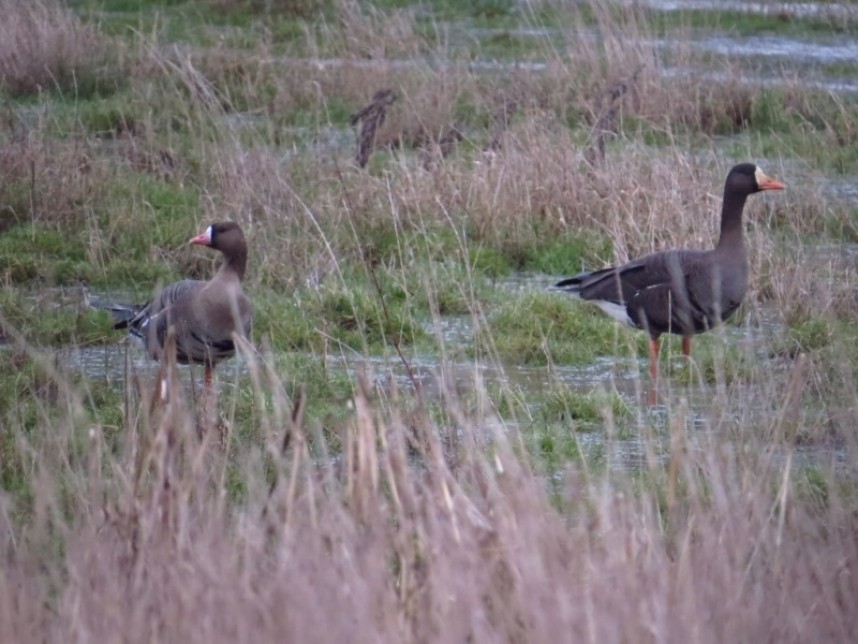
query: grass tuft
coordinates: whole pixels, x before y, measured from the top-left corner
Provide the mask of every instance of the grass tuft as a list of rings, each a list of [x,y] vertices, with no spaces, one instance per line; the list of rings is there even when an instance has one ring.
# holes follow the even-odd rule
[[[560,293],[527,293],[518,296],[513,300],[502,304],[489,318],[485,340],[501,359],[524,365],[583,364],[591,363],[598,356],[624,354],[630,346],[632,351],[645,355],[645,342],[641,340],[642,334],[624,329],[590,305],[584,304]]]
[[[0,8],[4,18],[0,27],[0,86],[9,96],[17,97],[35,94],[56,92],[77,98],[84,98],[112,93],[123,83],[121,61],[118,47],[96,31],[93,27],[83,24],[74,13],[59,3],[51,0],[35,0],[29,3],[16,0],[2,0]]]

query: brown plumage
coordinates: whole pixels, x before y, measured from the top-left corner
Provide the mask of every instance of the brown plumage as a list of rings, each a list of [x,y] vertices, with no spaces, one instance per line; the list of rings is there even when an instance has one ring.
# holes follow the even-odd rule
[[[749,268],[743,232],[742,215],[746,199],[751,194],[764,190],[781,190],[784,185],[768,177],[755,164],[745,163],[734,166],[729,173],[725,183],[722,209],[720,238],[714,249],[706,251],[674,249],[649,255],[620,266],[584,273],[559,282],[556,286],[583,299],[592,301],[614,318],[648,332],[650,336],[650,373],[654,382],[658,375],[659,338],[664,333],[681,334],[683,355],[690,355],[692,336],[710,329],[727,319],[738,308],[747,290]]]
[[[220,251],[225,257],[219,271],[209,280],[184,280],[168,285],[156,295],[131,319],[118,322],[114,328],[128,328],[131,335],[140,340],[151,358],[160,360],[163,356],[168,329],[172,326],[175,332],[177,361],[182,364],[204,364],[206,384],[210,384],[212,371],[218,363],[233,356],[235,352],[233,334],[246,337],[251,333],[252,304],[242,291],[241,282],[245,273],[247,258],[247,245],[241,228],[234,221],[211,224],[203,233],[191,239],[188,243],[208,246]]]

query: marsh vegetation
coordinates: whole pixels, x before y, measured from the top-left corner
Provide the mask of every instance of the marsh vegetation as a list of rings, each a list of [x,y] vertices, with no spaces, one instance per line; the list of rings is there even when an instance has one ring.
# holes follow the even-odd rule
[[[0,454],[0,632],[4,641],[365,641],[556,641],[558,637],[592,641],[849,641],[856,628],[858,503],[856,496],[858,191],[858,96],[851,59],[837,54],[858,22],[853,4],[799,14],[773,2],[752,15],[738,8],[665,8],[665,3],[531,1],[169,0],[0,0]],[[745,222],[752,264],[750,293],[730,324],[700,340],[690,365],[679,359],[678,340],[663,349],[663,405],[645,405],[646,335],[620,327],[597,310],[547,290],[554,278],[674,246],[709,247],[717,237],[721,190],[727,170],[738,161],[756,161],[789,189],[748,203]],[[166,406],[151,406],[155,371],[116,333],[101,302],[142,302],[162,283],[212,274],[214,260],[183,245],[190,235],[223,218],[239,221],[252,248],[245,289],[256,303],[252,345],[220,375],[217,418],[198,413],[198,373],[180,369],[185,392]],[[754,49],[757,41],[792,45]]]

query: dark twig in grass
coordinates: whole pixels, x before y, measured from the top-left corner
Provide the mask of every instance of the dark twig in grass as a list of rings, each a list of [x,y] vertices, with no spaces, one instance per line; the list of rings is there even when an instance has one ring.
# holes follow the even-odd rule
[[[600,100],[601,112],[591,131],[590,138],[590,143],[584,155],[586,161],[592,166],[604,162],[606,141],[609,135],[614,135],[618,132],[616,119],[620,101],[625,94],[636,85],[638,77],[644,66],[640,65],[628,79],[619,80],[608,87],[602,94]]]
[[[423,167],[428,170],[436,162],[449,156],[464,137],[458,125],[452,125],[445,130],[437,139],[424,141],[421,146],[420,159]]]
[[[284,458],[291,444],[294,436],[297,438],[303,431],[303,425],[306,406],[306,394],[302,386],[297,391],[290,416],[285,428],[280,448],[280,457]],[[280,469],[278,469],[269,487],[268,495],[261,514],[262,520],[266,519],[269,513],[270,504],[281,478]]]
[[[798,421],[801,417],[801,400],[807,385],[806,375],[807,353],[801,352],[797,356],[790,371],[789,377],[781,408],[775,426],[774,436],[789,443],[794,442],[796,437]]]
[[[174,180],[179,170],[179,164],[172,151],[165,149],[147,149],[147,145],[138,143],[133,136],[123,136],[120,141],[119,152],[130,164],[137,171],[149,173],[166,182]]]
[[[390,329],[394,328],[391,315],[385,299],[384,293],[373,264],[372,260],[367,251],[369,247],[363,240],[359,239],[361,258],[381,306],[385,326]],[[409,362],[402,351],[399,337],[394,333],[390,333],[390,339],[396,352],[406,371],[408,377],[418,398],[422,398],[419,383]],[[356,212],[339,165],[336,163],[336,172],[341,186],[345,202],[351,214]],[[361,238],[354,226],[353,231],[356,237]]]
[[[487,151],[499,150],[502,146],[502,137],[504,133],[509,127],[509,123],[512,117],[519,109],[519,105],[517,101],[509,98],[493,116],[494,127],[491,139],[484,149]]]
[[[388,107],[398,98],[391,89],[382,89],[377,91],[368,105],[349,117],[349,125],[356,126],[359,122],[361,126],[355,160],[359,167],[365,167],[375,146],[377,129],[384,123]]]

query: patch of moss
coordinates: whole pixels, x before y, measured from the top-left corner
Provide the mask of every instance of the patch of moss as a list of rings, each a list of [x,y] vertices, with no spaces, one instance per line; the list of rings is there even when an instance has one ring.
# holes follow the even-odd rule
[[[469,262],[473,270],[477,273],[491,279],[494,279],[506,276],[511,272],[511,268],[508,258],[503,255],[500,251],[490,248],[479,246],[472,246],[469,250]]]
[[[811,466],[807,466],[801,470],[801,472],[797,479],[796,484],[799,498],[808,503],[817,510],[823,510],[828,507],[830,500],[831,492],[829,488],[829,482],[819,469]]]
[[[691,361],[683,358],[677,345],[672,352],[668,352],[665,340],[679,344],[679,337],[663,336],[661,361],[666,364],[666,370],[673,381],[680,384],[695,385],[701,381],[712,384],[723,380],[727,384],[735,382],[751,383],[762,375],[760,362],[753,352],[742,348],[734,339],[722,337],[717,331],[712,333],[694,337]],[[674,358],[672,364],[667,362],[668,354]]]
[[[794,351],[811,352],[820,351],[829,345],[834,337],[835,331],[830,321],[822,317],[815,317],[797,323],[789,327],[787,331],[787,342],[793,347]]]
[[[595,390],[585,393],[564,385],[559,385],[552,388],[545,397],[538,410],[538,417],[547,422],[569,423],[576,432],[605,432],[610,428],[609,433],[616,434],[634,417],[631,406],[618,394]]]
[[[51,119],[49,123],[50,129],[60,136],[76,135],[81,128],[84,134],[105,138],[111,138],[126,134],[134,134],[142,129],[142,106],[136,104],[132,95],[126,92],[116,94],[110,97],[84,100],[59,97],[50,104]]]
[[[545,56],[547,43],[546,39],[532,36],[520,36],[510,31],[498,30],[481,37],[471,48],[472,56],[476,58],[504,59],[520,61],[541,58]]]
[[[22,224],[11,228],[0,236],[0,274],[13,284],[36,280],[49,284],[62,284],[89,279],[94,269],[87,261],[82,247],[70,241],[66,232],[59,227],[34,224]]]
[[[571,427],[558,424],[548,424],[532,428],[529,434],[529,441],[536,456],[541,460],[553,464],[578,460],[581,455],[579,444]]]
[[[646,19],[658,33],[665,34],[678,30],[693,29],[708,33],[714,30],[726,31],[743,36],[749,36],[761,34],[804,35],[816,33],[829,34],[833,31],[846,31],[855,26],[847,19],[825,18],[796,18],[786,12],[765,12],[726,10],[704,10],[660,11],[654,9],[646,11]]]
[[[31,293],[26,295],[16,290],[6,289],[0,292],[0,307],[3,317],[3,324],[0,330],[0,335],[11,338],[20,337],[28,343],[38,345],[55,345],[75,344],[79,346],[111,342],[115,337],[112,328],[112,320],[107,312],[95,310],[79,303],[65,303],[59,300],[58,295],[51,293]]]
[[[623,328],[589,305],[575,301],[564,293],[526,293],[502,304],[489,318],[488,328],[481,332],[480,344],[491,348],[501,359],[527,365],[566,364],[587,364],[602,355],[626,355],[630,347],[638,353],[644,354],[646,343],[642,334]]]
[[[522,270],[539,272],[551,275],[573,275],[582,271],[584,266],[610,256],[612,250],[610,240],[601,234],[593,232],[582,232],[576,235],[555,236],[550,239],[540,243],[535,243],[522,249],[518,259],[516,267]]]
[[[287,301],[271,294],[255,296],[255,333],[269,337],[273,347],[293,351],[329,352],[340,353],[341,346],[360,352],[392,345],[394,340],[401,345],[409,345],[427,338],[425,332],[414,318],[410,309],[401,302],[389,301],[385,310],[374,291],[364,283],[353,283],[348,285],[330,284],[315,290],[303,290]]]

